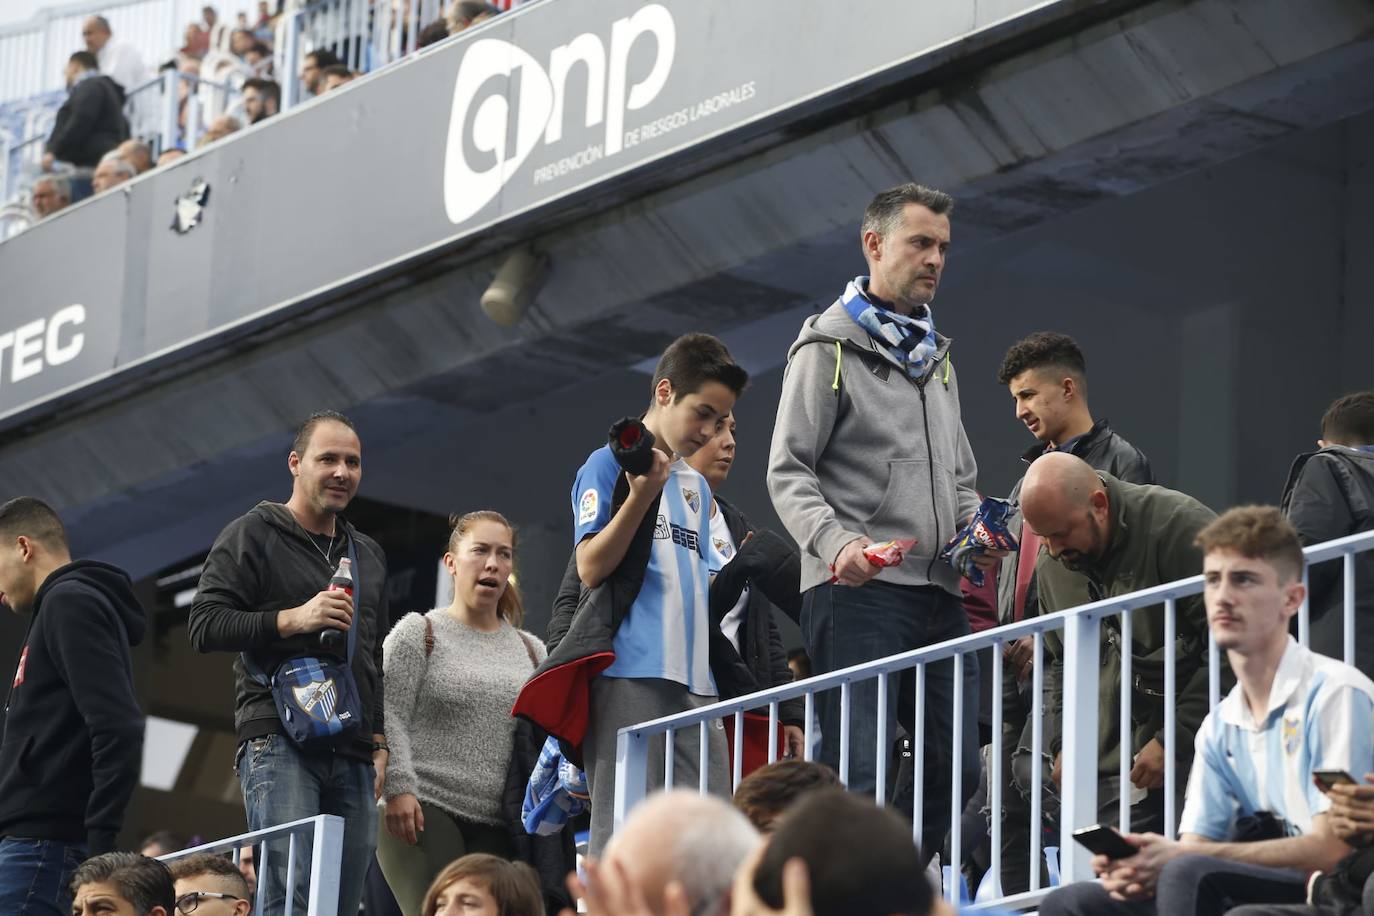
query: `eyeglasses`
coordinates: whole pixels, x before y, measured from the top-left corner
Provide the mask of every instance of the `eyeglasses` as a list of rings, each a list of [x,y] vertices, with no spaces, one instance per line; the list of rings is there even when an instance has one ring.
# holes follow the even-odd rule
[[[244,898],[228,894],[213,892],[190,892],[177,899],[176,904],[177,911],[185,916],[196,911],[202,899],[207,898],[236,901]]]

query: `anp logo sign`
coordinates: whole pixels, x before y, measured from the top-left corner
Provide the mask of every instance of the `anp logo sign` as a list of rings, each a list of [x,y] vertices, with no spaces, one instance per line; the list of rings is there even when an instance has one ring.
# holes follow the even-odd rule
[[[598,34],[584,33],[551,51],[547,69],[527,52],[502,39],[479,39],[467,49],[457,74],[446,151],[444,198],[448,217],[455,225],[466,221],[490,203],[537,147],[561,142],[563,135],[567,80],[575,64],[586,66],[587,96],[583,107],[585,128],[605,124],[604,143],[595,148],[596,159],[622,151],[625,113],[647,106],[662,91],[673,64],[677,33],[669,11],[660,4],[646,4],[630,16],[612,23],[609,50]],[[632,46],[646,35],[652,35],[658,45],[650,72],[633,86],[627,86],[627,67]]]

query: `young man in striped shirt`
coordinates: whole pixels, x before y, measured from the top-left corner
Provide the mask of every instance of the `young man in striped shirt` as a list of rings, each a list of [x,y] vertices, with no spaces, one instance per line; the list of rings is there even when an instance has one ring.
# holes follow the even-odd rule
[[[1312,772],[1326,768],[1360,775],[1374,770],[1374,683],[1354,668],[1301,647],[1289,634],[1289,624],[1304,600],[1303,557],[1296,532],[1276,508],[1242,507],[1228,511],[1201,531],[1197,540],[1204,553],[1204,594],[1209,625],[1219,647],[1226,651],[1238,683],[1199,728],[1178,842],[1153,834],[1128,834],[1125,839],[1140,852],[1126,859],[1094,858],[1093,865],[1102,883],[1079,883],[1059,890],[1045,900],[1041,914],[1166,914],[1170,916],[1221,915],[1237,905],[1302,903],[1309,872],[1330,869],[1351,850],[1334,832],[1328,811],[1332,803],[1313,782]]]

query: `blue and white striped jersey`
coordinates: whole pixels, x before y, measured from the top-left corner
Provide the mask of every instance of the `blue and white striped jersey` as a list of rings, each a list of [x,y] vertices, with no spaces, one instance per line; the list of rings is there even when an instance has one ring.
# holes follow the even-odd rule
[[[709,515],[712,498],[709,486],[703,476],[679,458],[670,468],[670,475],[662,490],[651,553],[643,584],[633,606],[613,638],[616,660],[601,675],[610,677],[667,679],[686,686],[691,693],[703,696],[718,695],[709,665],[710,622],[708,596],[710,576],[707,554],[710,546]],[[610,522],[613,491],[622,472],[607,445],[592,453],[577,475],[572,494],[575,529],[575,544],[603,529]]]
[[[1204,720],[1197,734],[1195,756],[1178,831],[1226,841],[1236,818],[1266,810],[1286,820],[1292,833],[1310,833],[1313,818],[1330,808],[1329,800],[1313,783],[1312,772],[1317,769],[1346,770],[1358,780],[1374,770],[1374,743],[1370,742],[1374,721],[1374,682],[1354,668],[1304,648],[1291,638],[1272,683],[1267,717],[1256,723],[1239,683]]]

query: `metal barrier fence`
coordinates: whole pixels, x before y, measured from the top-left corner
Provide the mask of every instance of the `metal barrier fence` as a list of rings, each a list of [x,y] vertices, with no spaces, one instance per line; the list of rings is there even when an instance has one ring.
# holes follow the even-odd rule
[[[269,850],[269,842],[275,847],[286,841],[285,887],[294,888],[301,873],[300,853],[304,845],[308,852],[309,884],[305,914],[335,913],[338,907],[337,899],[341,873],[344,819],[333,815],[318,815],[263,830],[247,833],[158,857],[167,863],[196,854],[230,854],[237,866],[243,847],[256,846],[255,867],[258,877],[253,913],[267,914],[265,874],[280,853]],[[288,892],[285,902],[284,916],[294,916],[294,895]]]
[[[993,648],[991,753],[989,778],[991,866],[984,880],[997,882],[1002,870],[1002,679],[1001,648],[1022,637],[1033,637],[1032,752],[1030,815],[1030,892],[1003,897],[997,884],[977,895],[972,911],[994,906],[1015,908],[1034,905],[1050,891],[1040,887],[1040,826],[1044,809],[1042,765],[1044,704],[1045,634],[1063,632],[1062,787],[1060,802],[1060,871],[1065,882],[1091,878],[1090,854],[1071,840],[1071,831],[1096,821],[1098,785],[1099,630],[1102,619],[1120,617],[1122,633],[1131,633],[1131,611],[1164,604],[1164,747],[1175,748],[1177,601],[1202,592],[1203,576],[1198,576],[1026,620],[697,709],[624,728],[618,734],[614,817],[617,827],[646,794],[649,741],[660,734],[670,750],[678,730],[697,728],[701,761],[699,790],[706,793],[708,727],[716,719],[734,720],[733,783],[741,779],[745,712],[768,708],[769,763],[776,760],[779,702],[804,696],[806,760],[812,757],[815,694],[827,690],[841,690],[839,779],[848,782],[851,685],[874,679],[878,686],[877,731],[877,803],[885,804],[886,763],[893,744],[887,729],[887,690],[890,678],[913,670],[915,683],[913,839],[923,834],[925,675],[929,664],[953,659],[955,686],[959,684],[967,655]],[[1374,548],[1374,532],[1365,532],[1304,549],[1309,563],[1343,560],[1344,662],[1354,664],[1355,554]],[[1120,825],[1129,830],[1130,814],[1129,774],[1131,766],[1132,652],[1122,652]],[[946,881],[945,896],[957,901],[961,863],[960,816],[962,812],[961,743],[957,731],[952,737],[951,825],[949,843],[953,881]],[[1175,754],[1165,755],[1164,832],[1173,838],[1177,827]],[[1220,656],[1209,635],[1209,709],[1220,702]],[[1307,601],[1299,613],[1299,641],[1307,646],[1310,627]],[[954,690],[952,722],[961,722],[962,692]],[[666,751],[664,783],[672,786],[673,752]]]
[[[31,21],[0,27],[0,103],[25,98],[63,87],[63,71],[70,53],[86,49],[81,33],[82,20],[91,15],[104,15],[110,22],[114,41],[134,46],[151,72],[160,62],[172,57],[183,44],[185,26],[201,20],[201,8],[207,4],[216,7],[223,21],[231,23],[240,11],[253,15],[257,7],[253,0],[84,0],[42,10]]]

